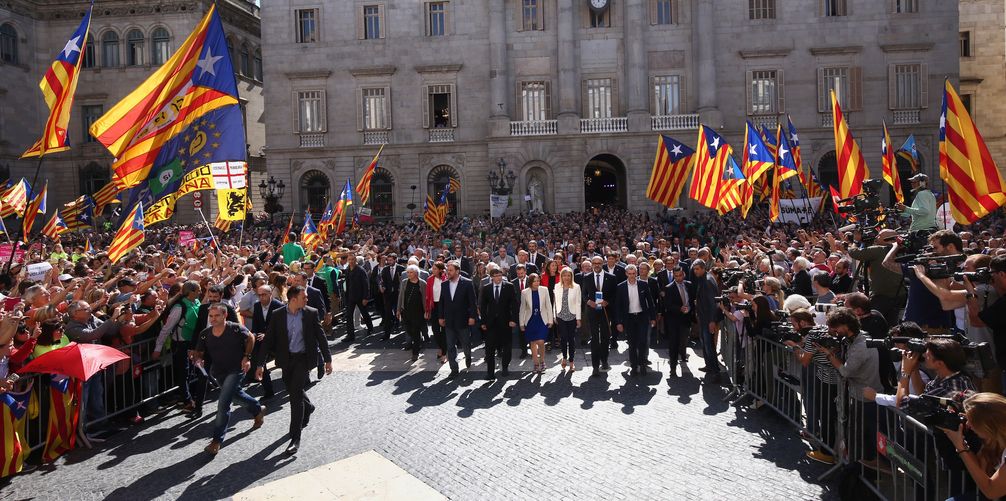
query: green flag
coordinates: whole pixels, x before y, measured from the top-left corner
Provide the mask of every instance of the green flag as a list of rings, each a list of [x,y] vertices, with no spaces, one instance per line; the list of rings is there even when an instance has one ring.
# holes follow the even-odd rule
[[[155,175],[150,177],[148,182],[151,193],[154,197],[154,199],[158,199],[169,187],[176,184],[181,180],[182,174],[182,169],[180,160],[176,159],[162,167]]]

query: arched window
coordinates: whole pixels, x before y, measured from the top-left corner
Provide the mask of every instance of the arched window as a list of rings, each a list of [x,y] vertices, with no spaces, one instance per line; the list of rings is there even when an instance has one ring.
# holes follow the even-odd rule
[[[252,75],[250,56],[249,48],[246,44],[242,44],[240,51],[240,73],[245,76],[249,77],[253,76]]]
[[[79,173],[80,187],[80,193],[92,195],[105,186],[111,180],[108,168],[95,162],[91,162],[84,167],[80,169]]]
[[[261,49],[256,49],[254,54],[253,65],[254,77],[257,81],[261,82],[263,81],[262,60]]]
[[[328,177],[320,171],[312,170],[304,174],[301,179],[300,188],[300,198],[303,209],[315,214],[319,214],[323,212],[330,195],[330,183]]]
[[[86,44],[85,44],[83,57],[84,59],[82,63],[84,68],[92,68],[96,67],[97,63],[97,56],[95,50],[95,45],[94,40],[92,36],[88,36]]]
[[[390,172],[384,169],[379,168],[375,170],[371,183],[371,198],[369,202],[372,210],[372,217],[380,219],[389,219],[394,217],[394,180]]]
[[[434,202],[439,204],[445,191],[447,192],[448,214],[456,216],[458,213],[458,195],[457,191],[460,186],[460,177],[454,169],[447,165],[439,165],[432,170],[428,177],[428,189],[427,193],[433,198]],[[455,183],[451,183],[453,179]]]
[[[836,155],[834,151],[830,151],[821,157],[818,164],[818,179],[826,194],[828,191],[828,187],[835,187],[838,191],[838,176]]]
[[[151,37],[151,62],[155,65],[160,65],[165,63],[170,56],[170,35],[165,28],[159,27],[154,30]]]
[[[127,34],[127,66],[142,66],[144,63],[144,50],[145,38],[142,32],[138,29],[132,29]]]
[[[12,24],[4,24],[0,26],[0,61],[7,63],[14,64],[18,64],[18,33]]]
[[[108,31],[102,35],[102,67],[111,68],[120,67],[119,44],[119,37],[117,33],[113,31]]]
[[[914,193],[911,189],[911,183],[907,180],[918,172],[921,172],[921,155],[916,152],[916,159],[914,162],[909,154],[903,155],[900,150],[896,156],[896,166],[901,184],[902,188],[902,192],[905,198],[904,203],[910,206],[914,199]],[[895,200],[895,197],[892,186],[891,191],[891,200]]]

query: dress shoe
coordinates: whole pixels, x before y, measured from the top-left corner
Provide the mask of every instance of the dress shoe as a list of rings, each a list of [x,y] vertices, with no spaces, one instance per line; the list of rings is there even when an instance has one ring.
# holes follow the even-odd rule
[[[299,448],[299,441],[291,441],[291,442],[286,449],[285,452],[288,455],[295,455],[297,452]]]
[[[355,335],[351,336],[349,336],[345,337],[343,341],[346,343],[351,343],[355,342]]]
[[[629,375],[631,377],[635,377],[639,375],[639,373],[637,369],[633,368],[631,370],[630,368]]]
[[[418,361],[419,355],[417,354],[413,354],[411,358],[411,361],[414,362]]]
[[[390,339],[390,334],[387,333],[382,336],[382,341],[389,341]]]
[[[601,369],[603,372],[607,372],[611,370],[611,368],[609,364],[608,363],[604,363],[601,368]]]
[[[264,422],[265,410],[263,407],[259,414],[254,417],[252,429],[255,430],[261,428]]]
[[[466,368],[470,369],[472,362],[471,358],[470,356],[466,356],[465,359]]]
[[[216,440],[212,440],[209,445],[204,448],[204,451],[212,455],[216,455],[219,451],[222,443]]]
[[[495,375],[492,373],[487,373],[486,377],[484,378],[488,381],[492,381],[496,379]]]
[[[447,376],[447,380],[455,380],[459,375],[459,373],[455,371],[453,371]]]
[[[672,367],[669,374],[670,377],[677,378],[678,376],[677,367]]]
[[[524,359],[526,359],[529,355],[529,353],[525,351],[522,351],[519,358],[523,360]]]
[[[705,366],[699,368],[699,371],[703,372],[707,372],[708,370],[709,369]]]
[[[649,360],[646,360],[645,363],[646,366],[651,366],[652,364],[653,363]]]
[[[186,414],[186,418],[190,420],[194,420],[198,419],[202,417],[202,409],[196,409]]]

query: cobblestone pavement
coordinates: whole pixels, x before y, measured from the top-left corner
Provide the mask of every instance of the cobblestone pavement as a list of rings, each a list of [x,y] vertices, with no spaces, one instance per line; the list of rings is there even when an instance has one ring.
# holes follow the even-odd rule
[[[336,372],[312,387],[308,394],[318,406],[295,459],[284,456],[289,412],[284,392],[271,401],[264,428],[250,433],[251,420],[243,410],[236,410],[228,437],[218,457],[211,459],[203,451],[211,431],[215,402],[208,402],[204,417],[192,423],[173,408],[112,436],[95,451],[76,450],[52,466],[18,476],[0,487],[0,499],[151,499],[160,498],[215,499],[372,449],[451,499],[740,499],[781,500],[835,498],[829,487],[815,482],[825,468],[804,458],[806,448],[793,428],[768,409],[737,408],[724,403],[725,388],[705,385],[696,378],[700,357],[691,356],[690,370],[677,379],[668,379],[665,360],[651,350],[654,371],[643,377],[628,377],[623,355],[613,358],[612,371],[604,378],[589,378],[589,359],[578,349],[578,372],[568,373],[554,366],[543,376],[531,376],[529,358],[506,381],[486,382],[479,349],[473,369],[457,382],[446,382],[447,367],[439,367],[433,349],[425,352],[420,364],[410,365],[406,351],[366,340],[351,351],[336,343]]]

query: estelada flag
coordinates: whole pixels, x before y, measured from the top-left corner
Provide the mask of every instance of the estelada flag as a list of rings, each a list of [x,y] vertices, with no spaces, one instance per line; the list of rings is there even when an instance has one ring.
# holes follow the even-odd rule
[[[305,214],[305,219],[301,234],[301,242],[307,250],[311,250],[315,249],[320,244],[321,240],[320,236],[311,216],[309,212]]]
[[[68,227],[62,219],[58,210],[43,227],[42,234],[54,241],[58,241],[60,235],[64,232],[68,231]]]
[[[40,192],[34,196],[30,204],[26,208],[22,223],[23,223],[22,234],[26,242],[28,241],[28,237],[33,226],[35,220],[40,212],[44,214],[47,195],[47,182],[46,182]]]
[[[356,187],[356,191],[359,195],[360,204],[365,205],[369,199],[372,179],[378,163],[381,152],[383,151],[384,145],[382,144],[379,150],[363,173]]]
[[[81,410],[82,381],[74,379],[53,377],[50,383],[49,394],[49,416],[46,440],[42,458],[45,463],[53,462],[65,453],[73,449],[75,445],[76,433]]]
[[[732,149],[714,129],[704,125],[700,125],[695,153],[695,164],[691,181],[689,196],[708,208],[715,209],[719,208],[719,198],[723,177]]]
[[[895,155],[891,142],[890,136],[885,122],[883,122],[882,155],[882,174],[883,178],[893,188],[897,203],[904,203],[904,198],[901,181],[899,175],[896,164]]]
[[[291,242],[290,237],[291,232],[294,218],[294,214],[291,213],[290,219],[284,233],[283,238],[281,242],[281,246]]]
[[[0,393],[0,435],[3,439],[3,453],[0,457],[0,478],[11,476],[22,470],[24,460],[30,452],[27,442],[26,432],[25,428],[32,389],[18,393],[8,392]]]
[[[0,198],[0,217],[6,218],[14,214],[19,216],[23,216],[31,189],[26,180],[23,177],[19,182],[7,189]]]
[[[125,219],[113,239],[108,252],[108,256],[112,263],[118,262],[121,258],[140,245],[144,240],[144,233],[145,229],[143,215],[142,202],[136,205],[131,212]]]
[[[669,136],[659,135],[656,154],[646,194],[647,198],[668,207],[675,207],[693,166],[693,150]]]
[[[862,192],[863,180],[869,178],[869,171],[859,146],[852,135],[841,109],[836,93],[832,89],[831,96],[833,115],[833,128],[835,143],[839,186],[838,191],[842,199],[857,195]]]

